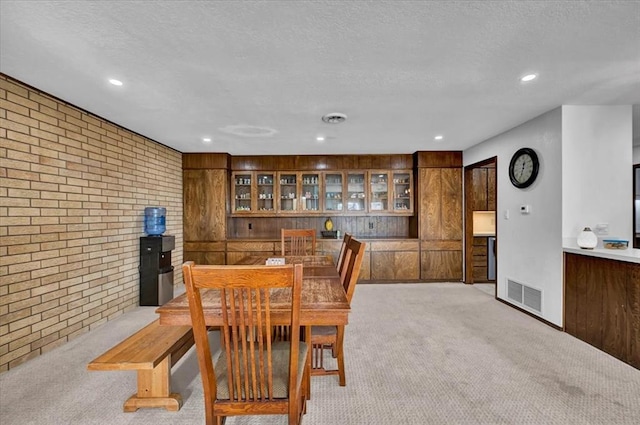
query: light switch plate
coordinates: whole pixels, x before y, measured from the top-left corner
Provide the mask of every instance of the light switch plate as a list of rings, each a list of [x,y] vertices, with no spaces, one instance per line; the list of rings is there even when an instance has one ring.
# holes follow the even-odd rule
[[[594,229],[594,233],[597,235],[608,235],[609,233],[609,224],[607,223],[597,223]]]

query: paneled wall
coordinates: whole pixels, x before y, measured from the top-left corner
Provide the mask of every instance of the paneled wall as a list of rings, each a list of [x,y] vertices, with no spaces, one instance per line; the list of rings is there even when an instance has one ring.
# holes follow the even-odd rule
[[[416,238],[415,234],[411,234],[409,217],[403,216],[333,216],[328,215],[317,217],[283,217],[265,218],[233,217],[229,219],[229,239],[280,238],[280,228],[311,228],[316,229],[318,234],[324,229],[324,224],[327,217],[331,217],[335,229],[356,235],[362,238]]]
[[[462,251],[463,247],[462,210],[463,193],[462,188],[462,157],[461,152],[417,152],[416,157],[416,162],[418,169],[418,183],[416,193],[418,197],[418,222],[421,256],[420,264],[421,268],[421,280],[445,280],[458,281],[462,280]]]
[[[0,339],[0,371],[5,371],[68,341],[138,305],[139,236],[144,236],[143,215],[145,206],[163,206],[167,208],[167,234],[176,235],[176,247],[172,255],[176,284],[182,283],[182,182],[181,153],[175,151],[0,74]]]
[[[280,228],[315,228],[319,232],[324,230],[324,221],[330,216],[334,224],[334,229],[364,237],[392,237],[403,238],[416,237],[415,229],[411,225],[412,217],[408,216],[397,217],[389,216],[348,216],[344,215],[334,216],[329,214],[321,216],[263,218],[249,217],[230,217],[228,221],[228,239],[241,238],[280,238]],[[260,170],[271,171],[282,171],[293,170],[297,171],[314,170],[330,171],[335,170],[364,170],[373,169],[410,170],[414,168],[412,154],[391,154],[389,155],[307,155],[267,156],[235,156],[231,158],[231,170],[236,171]]]

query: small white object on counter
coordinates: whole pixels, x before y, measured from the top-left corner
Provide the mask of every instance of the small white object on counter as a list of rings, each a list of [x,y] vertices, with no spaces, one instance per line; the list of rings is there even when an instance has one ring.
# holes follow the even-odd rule
[[[585,227],[580,233],[577,238],[577,244],[580,248],[587,249],[592,249],[596,247],[598,242],[598,239],[594,232],[588,227]]]
[[[271,257],[266,260],[266,265],[285,265],[285,258],[279,257]]]

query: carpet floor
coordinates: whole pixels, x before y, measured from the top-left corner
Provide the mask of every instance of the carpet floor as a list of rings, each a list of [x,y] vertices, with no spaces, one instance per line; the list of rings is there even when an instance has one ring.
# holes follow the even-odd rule
[[[457,283],[393,284],[359,285],[355,294],[345,340],[347,387],[338,387],[337,376],[313,377],[312,396],[302,424],[367,424],[639,424],[640,420],[640,371],[565,333],[556,330],[495,300],[493,296],[473,287]],[[122,404],[136,390],[136,373],[128,371],[86,371],[87,363],[156,317],[155,307],[139,307],[58,348],[0,375],[0,424],[6,425],[51,424],[175,425],[204,423],[202,389],[194,348],[175,365],[172,372],[172,391],[182,393],[184,404],[180,412],[167,412],[161,409],[144,409],[134,413],[122,413]],[[287,424],[284,416],[229,417],[227,425]]]

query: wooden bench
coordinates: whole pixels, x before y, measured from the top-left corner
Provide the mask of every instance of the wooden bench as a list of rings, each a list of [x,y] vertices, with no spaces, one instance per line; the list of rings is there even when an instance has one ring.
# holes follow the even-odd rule
[[[170,369],[194,344],[193,332],[190,326],[160,326],[159,320],[156,320],[112,348],[88,364],[88,370],[137,370],[137,393],[131,396],[124,404],[124,412],[135,412],[138,408],[147,407],[163,407],[169,411],[178,411],[182,405],[182,396],[177,393],[170,393]]]

